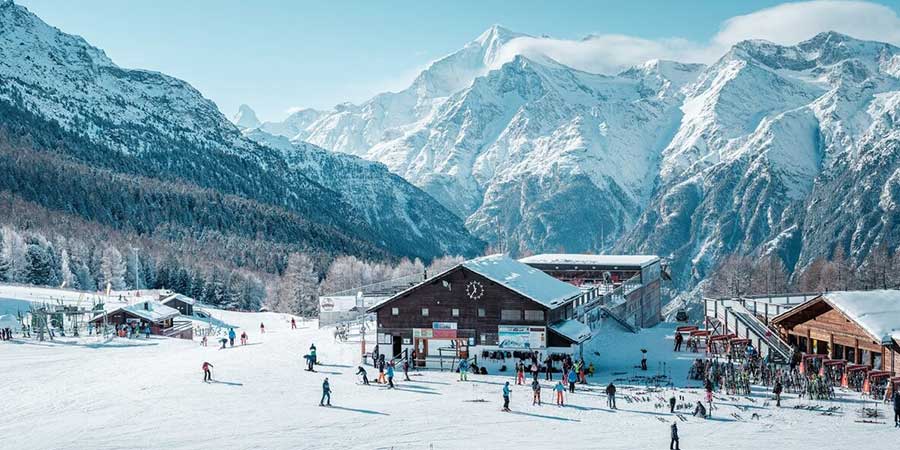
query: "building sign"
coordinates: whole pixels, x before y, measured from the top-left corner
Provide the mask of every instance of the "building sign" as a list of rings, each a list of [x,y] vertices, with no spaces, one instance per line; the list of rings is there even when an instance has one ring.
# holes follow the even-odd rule
[[[546,340],[546,327],[514,326],[498,326],[498,327],[498,345],[502,348],[532,348],[530,349],[544,348]]]
[[[413,337],[416,338],[434,338],[433,329],[413,328],[413,329]]]
[[[457,337],[457,323],[453,322],[433,322],[433,338],[450,339]]]

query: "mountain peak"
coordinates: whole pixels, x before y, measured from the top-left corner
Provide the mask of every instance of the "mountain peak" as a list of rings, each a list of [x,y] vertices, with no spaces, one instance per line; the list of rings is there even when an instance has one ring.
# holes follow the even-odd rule
[[[235,125],[242,129],[249,129],[258,127],[261,123],[257,117],[255,112],[249,105],[241,104],[238,109],[232,120]]]
[[[515,38],[526,36],[525,34],[515,32],[498,24],[494,24],[480,35],[475,41],[476,42],[483,46],[489,46],[493,43],[502,45]]]

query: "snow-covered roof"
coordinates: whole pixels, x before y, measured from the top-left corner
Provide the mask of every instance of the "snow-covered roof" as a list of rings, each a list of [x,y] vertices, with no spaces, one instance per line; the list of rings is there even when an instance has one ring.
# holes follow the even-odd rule
[[[159,303],[165,304],[173,300],[177,300],[187,304],[194,305],[196,302],[196,300],[190,297],[186,296],[182,294],[177,294],[177,293],[168,296],[162,299]]]
[[[561,281],[539,270],[501,254],[497,254],[464,261],[462,266],[528,298],[549,308],[554,308],[562,304],[566,301],[581,294],[581,290],[575,286]]]
[[[576,343],[581,343],[589,339],[592,334],[591,330],[588,326],[577,320],[571,319],[551,324],[550,329],[558,334],[571,340]]]
[[[526,264],[555,264],[595,266],[633,266],[644,267],[658,261],[660,257],[653,255],[605,255],[583,254],[539,254],[520,259],[519,261]]]
[[[152,322],[159,322],[179,315],[181,313],[178,310],[156,301],[148,301],[131,305],[127,305],[116,308],[110,311],[106,314],[112,314],[120,310],[126,311],[132,314]],[[105,314],[98,314],[93,318],[96,319],[103,316]]]
[[[822,295],[828,303],[853,320],[874,337],[880,338],[884,343],[892,338],[900,342],[900,290],[874,290],[870,291],[839,291],[829,292]]]

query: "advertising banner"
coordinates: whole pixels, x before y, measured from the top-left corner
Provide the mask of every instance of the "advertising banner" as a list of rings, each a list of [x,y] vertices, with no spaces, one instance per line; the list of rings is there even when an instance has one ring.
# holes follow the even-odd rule
[[[457,337],[457,323],[453,322],[433,322],[433,338],[453,338]]]
[[[511,326],[498,326],[498,344],[501,348],[522,349],[533,349],[544,348],[546,341],[546,331],[545,327]]]

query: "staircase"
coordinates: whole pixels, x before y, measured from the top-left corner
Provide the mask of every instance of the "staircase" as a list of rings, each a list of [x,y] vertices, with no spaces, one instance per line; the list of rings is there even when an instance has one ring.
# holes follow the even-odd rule
[[[775,332],[744,306],[738,298],[733,300],[716,300],[717,306],[713,308],[708,307],[711,303],[707,303],[707,316],[716,327],[720,329],[719,333],[733,333],[742,338],[748,338],[752,340],[762,356],[768,353],[773,361],[785,363],[789,362],[794,350]]]

